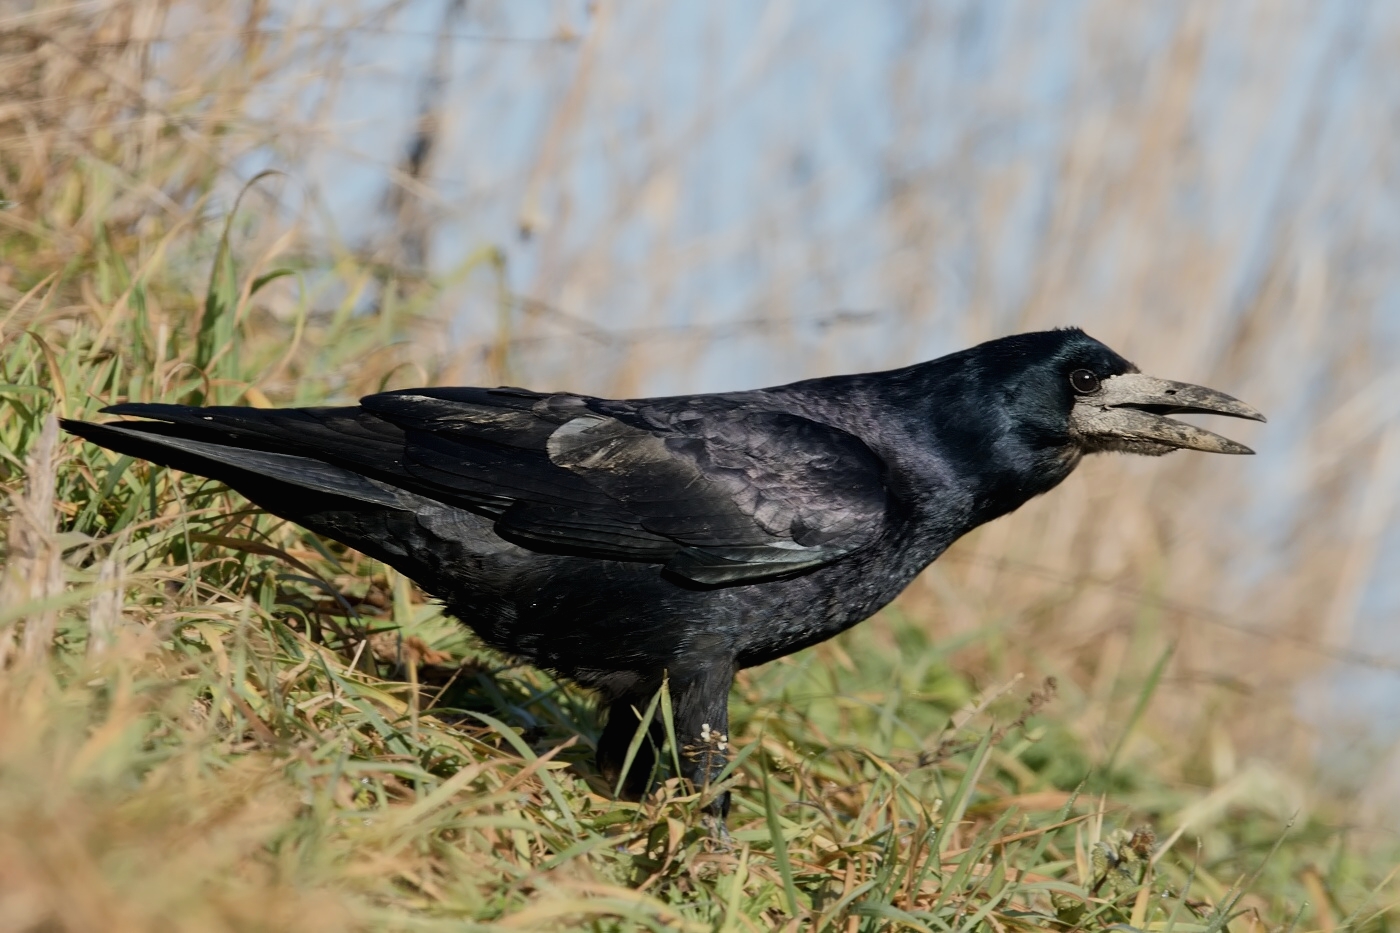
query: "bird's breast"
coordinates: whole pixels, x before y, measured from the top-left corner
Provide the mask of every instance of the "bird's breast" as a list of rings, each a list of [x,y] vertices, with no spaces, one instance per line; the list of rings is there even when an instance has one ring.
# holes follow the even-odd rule
[[[878,542],[852,558],[790,580],[769,582],[749,589],[763,591],[745,598],[743,631],[736,653],[740,667],[748,667],[774,660],[826,640],[867,619],[896,598],[910,582],[946,548],[946,543],[910,541],[894,536]]]

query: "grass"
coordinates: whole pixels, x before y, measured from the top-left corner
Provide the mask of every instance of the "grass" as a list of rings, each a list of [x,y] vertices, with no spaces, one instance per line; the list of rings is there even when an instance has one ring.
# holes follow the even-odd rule
[[[1240,763],[1220,723],[1232,707],[1201,714],[1170,681],[1177,653],[1150,591],[1128,604],[1098,666],[1070,664],[1065,634],[1091,593],[1078,588],[1013,598],[988,586],[973,559],[1007,540],[999,529],[948,555],[907,601],[827,644],[741,675],[734,691],[731,840],[718,845],[701,821],[696,796],[670,781],[640,805],[615,801],[590,764],[598,727],[588,695],[484,649],[397,574],[256,510],[213,483],[115,456],[56,433],[53,415],[87,418],[114,400],[303,405],[444,378],[435,282],[333,246],[311,247],[258,207],[274,177],[258,178],[227,197],[231,154],[257,134],[233,82],[218,69],[161,120],[168,131],[140,139],[103,129],[126,107],[120,67],[143,68],[118,41],[103,73],[73,69],[44,55],[64,37],[73,48],[112,23],[64,7],[43,23],[48,40],[10,28],[0,66],[28,110],[5,117],[0,237],[0,485],[6,496],[0,631],[0,931],[579,929],[610,930],[1174,930],[1180,933],[1388,930],[1396,928],[1395,839],[1362,832],[1350,803],[1261,760]],[[464,262],[459,275],[491,275],[497,254],[485,249]],[[65,145],[57,109],[87,136]],[[252,69],[264,51],[249,46],[239,60]]]

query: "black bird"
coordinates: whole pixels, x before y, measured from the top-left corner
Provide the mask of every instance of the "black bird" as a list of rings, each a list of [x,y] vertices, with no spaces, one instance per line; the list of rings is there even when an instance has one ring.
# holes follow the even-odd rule
[[[103,411],[149,419],[99,424],[65,420],[65,429],[115,451],[222,481],[264,509],[382,560],[415,580],[490,645],[598,691],[610,709],[597,752],[602,773],[615,782],[647,703],[667,677],[688,778],[704,786],[726,761],[728,691],[735,673],[828,639],[877,612],[960,536],[1058,485],[1088,453],[1116,451],[1157,456],[1179,448],[1245,455],[1249,448],[1166,415],[1206,412],[1264,421],[1255,409],[1212,389],[1153,378],[1077,328],[1009,336],[901,370],[815,379],[746,392],[629,400],[500,388],[423,388],[372,394],[355,406],[272,410],[127,403]],[[633,795],[644,791],[654,759],[645,742],[624,784]]]

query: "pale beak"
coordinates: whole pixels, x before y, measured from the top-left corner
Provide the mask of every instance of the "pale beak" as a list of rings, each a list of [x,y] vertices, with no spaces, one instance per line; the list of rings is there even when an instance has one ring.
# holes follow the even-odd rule
[[[1266,417],[1252,407],[1228,395],[1206,387],[1160,379],[1138,373],[1128,373],[1103,379],[1098,391],[1078,397],[1071,418],[1071,425],[1087,451],[1106,450],[1159,454],[1175,449],[1189,449],[1228,454],[1253,454],[1250,448],[1204,429],[1165,416],[1178,413],[1212,413],[1264,422]]]

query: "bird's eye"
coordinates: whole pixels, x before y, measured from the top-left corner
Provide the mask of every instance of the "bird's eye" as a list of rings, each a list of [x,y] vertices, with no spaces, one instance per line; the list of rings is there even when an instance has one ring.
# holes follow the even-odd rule
[[[1085,369],[1080,369],[1072,372],[1069,377],[1073,389],[1080,394],[1090,394],[1096,392],[1100,386],[1099,378],[1092,371]]]

